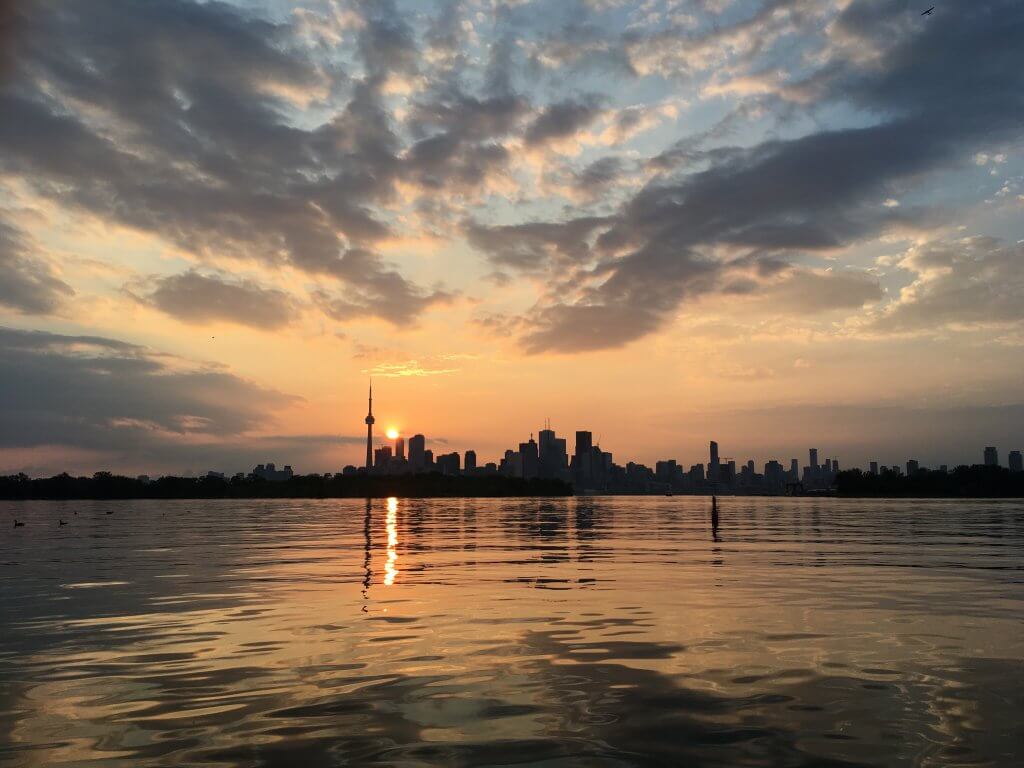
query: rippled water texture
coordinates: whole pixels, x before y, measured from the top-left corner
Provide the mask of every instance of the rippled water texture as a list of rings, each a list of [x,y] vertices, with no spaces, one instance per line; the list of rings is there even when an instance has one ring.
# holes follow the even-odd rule
[[[722,499],[720,529],[712,532],[708,499],[675,497],[638,499],[171,502],[0,503],[0,763],[15,765],[245,766],[442,765],[891,766],[1024,765],[1024,503]]]

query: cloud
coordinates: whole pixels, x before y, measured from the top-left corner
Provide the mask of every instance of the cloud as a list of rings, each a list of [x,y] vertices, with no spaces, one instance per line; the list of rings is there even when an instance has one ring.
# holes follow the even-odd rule
[[[1021,272],[1021,265],[1024,261],[1024,244],[1009,245],[993,237],[971,237],[957,240],[933,241],[911,248],[898,265],[916,275],[914,281],[902,291],[898,299],[877,316],[871,326],[873,330],[892,332],[939,331],[952,326],[994,326],[1024,323],[1024,277]]]
[[[1014,32],[1024,23],[1024,8],[1010,0],[965,7],[954,24],[894,24],[889,3],[873,2],[851,3],[836,21],[836,35],[861,44],[841,48],[850,59],[828,59],[815,79],[818,106],[846,105],[870,111],[872,118],[866,125],[819,130],[791,139],[770,139],[750,146],[689,153],[704,166],[683,173],[657,177],[609,218],[592,245],[563,246],[536,233],[564,233],[580,227],[590,234],[598,228],[585,218],[501,227],[501,239],[470,231],[470,242],[501,266],[533,273],[562,270],[560,285],[574,289],[549,295],[524,319],[531,329],[521,338],[527,351],[579,351],[620,346],[662,327],[683,301],[730,288],[733,264],[721,255],[732,250],[753,255],[834,251],[894,228],[927,224],[928,214],[911,206],[878,206],[900,185],[917,183],[928,173],[952,167],[979,150],[1020,136],[1024,122],[1024,53]],[[791,295],[794,310],[806,312],[843,304],[852,308],[878,297],[878,288],[866,277],[836,279],[802,273],[798,279],[824,291],[821,304]],[[870,38],[883,37],[886,45],[867,62],[855,57]],[[758,281],[770,292],[781,290],[772,281]],[[978,66],[963,67],[962,61],[978,61]]]
[[[567,99],[545,107],[527,128],[524,137],[527,146],[536,147],[555,139],[560,139],[572,136],[599,116],[601,97],[594,95],[589,95],[578,99]]]
[[[0,216],[0,306],[25,314],[43,315],[55,313],[74,292],[71,287],[57,277],[49,264],[33,255],[30,241],[27,235],[6,222]]]
[[[296,317],[296,309],[291,298],[284,291],[264,288],[250,280],[233,280],[217,275],[203,275],[193,269],[181,274],[151,279],[148,285],[148,292],[140,298],[143,302],[186,323],[201,325],[221,321],[230,322],[265,330],[275,330],[287,325]]]
[[[310,274],[337,279],[351,295],[367,282],[396,279],[392,269],[371,276],[361,271],[351,283],[345,255],[355,248],[365,251],[391,231],[374,207],[393,197],[402,148],[380,94],[389,76],[414,74],[417,56],[410,30],[398,16],[375,4],[360,27],[357,48],[365,69],[363,79],[353,81],[336,66],[323,63],[297,45],[295,28],[261,19],[226,4],[177,1],[153,4],[98,0],[87,7],[42,1],[20,11],[21,32],[14,43],[15,73],[0,90],[0,109],[7,117],[0,125],[0,169],[23,179],[37,194],[119,224],[156,234],[210,263],[226,258],[258,259],[271,266],[287,263]],[[317,126],[295,121],[295,95],[313,99],[350,84],[352,97],[334,116]]]
[[[186,462],[200,447],[241,441],[242,436],[273,423],[273,413],[295,402],[296,398],[251,383],[226,371],[159,354],[144,347],[105,337],[61,335],[53,333],[0,328],[0,367],[6,372],[0,381],[0,449],[50,446],[97,451],[133,466],[145,460]]]

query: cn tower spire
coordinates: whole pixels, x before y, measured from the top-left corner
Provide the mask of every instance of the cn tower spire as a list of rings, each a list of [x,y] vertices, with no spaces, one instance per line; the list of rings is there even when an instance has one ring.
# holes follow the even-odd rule
[[[366,457],[365,464],[367,471],[371,470],[373,465],[373,425],[375,421],[372,411],[372,377],[369,385],[368,414],[365,420],[367,427]]]

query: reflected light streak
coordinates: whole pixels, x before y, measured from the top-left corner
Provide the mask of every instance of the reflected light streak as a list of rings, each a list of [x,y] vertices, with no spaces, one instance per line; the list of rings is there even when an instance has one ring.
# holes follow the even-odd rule
[[[398,501],[396,497],[388,497],[387,502],[386,527],[387,541],[387,554],[384,572],[384,583],[386,587],[393,584],[399,572],[396,563],[398,558],[397,551],[398,536],[397,529],[397,515]]]

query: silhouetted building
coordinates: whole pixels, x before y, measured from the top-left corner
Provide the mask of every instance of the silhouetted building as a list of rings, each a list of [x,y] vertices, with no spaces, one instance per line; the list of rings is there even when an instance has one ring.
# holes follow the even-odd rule
[[[576,431],[575,451],[572,461],[573,476],[578,489],[593,488],[593,475],[592,456],[593,450],[592,433],[588,431]]]
[[[524,443],[519,443],[519,453],[521,457],[522,465],[522,477],[529,479],[538,477],[539,473],[539,454],[538,445],[531,435],[529,441]]]
[[[464,456],[464,470],[467,474],[474,472],[477,468],[477,456],[475,450],[466,450]]]
[[[997,447],[986,447],[984,450],[984,464],[987,466],[998,466],[999,464]]]
[[[406,458],[405,451],[405,440],[401,437],[397,437],[395,440],[395,445],[394,452],[395,458],[403,460]]]
[[[365,419],[365,423],[367,426],[367,439],[366,446],[365,467],[369,470],[374,466],[373,459],[373,426],[375,422],[372,412],[372,381],[369,387],[368,414]]]
[[[436,460],[437,468],[444,475],[460,475],[460,455],[456,452],[451,453],[439,455]]]
[[[1014,450],[1009,453],[1008,464],[1011,472],[1020,472],[1024,471],[1024,463],[1022,463],[1022,453],[1018,450]]]
[[[252,472],[253,476],[272,482],[282,482],[291,478],[294,474],[291,466],[287,465],[281,470],[277,470],[274,463],[258,464]]]
[[[918,473],[919,469],[919,462],[913,459],[909,459],[906,464],[906,471],[908,476],[912,476]]]
[[[429,472],[436,470],[434,459],[434,455],[431,449],[424,450],[423,466],[423,470]]]
[[[375,472],[387,472],[392,456],[392,450],[391,446],[386,445],[378,448],[374,451],[374,455],[373,468]]]
[[[415,434],[409,438],[408,445],[408,460],[411,471],[416,472],[420,472],[424,470],[425,466],[425,437],[421,434]]]
[[[809,451],[809,467],[814,471],[818,470],[819,466],[818,461],[818,450],[815,448],[811,448]]]
[[[870,465],[870,474],[875,475],[879,475],[879,466],[877,461],[871,461],[869,467]]]
[[[710,441],[709,450],[710,455],[708,467],[707,478],[709,482],[714,483],[719,481],[720,470],[719,447],[717,441]]]
[[[558,438],[553,430],[547,425],[538,435],[539,465],[539,473],[541,477],[553,479],[567,479],[568,467],[568,458],[565,439]]]

